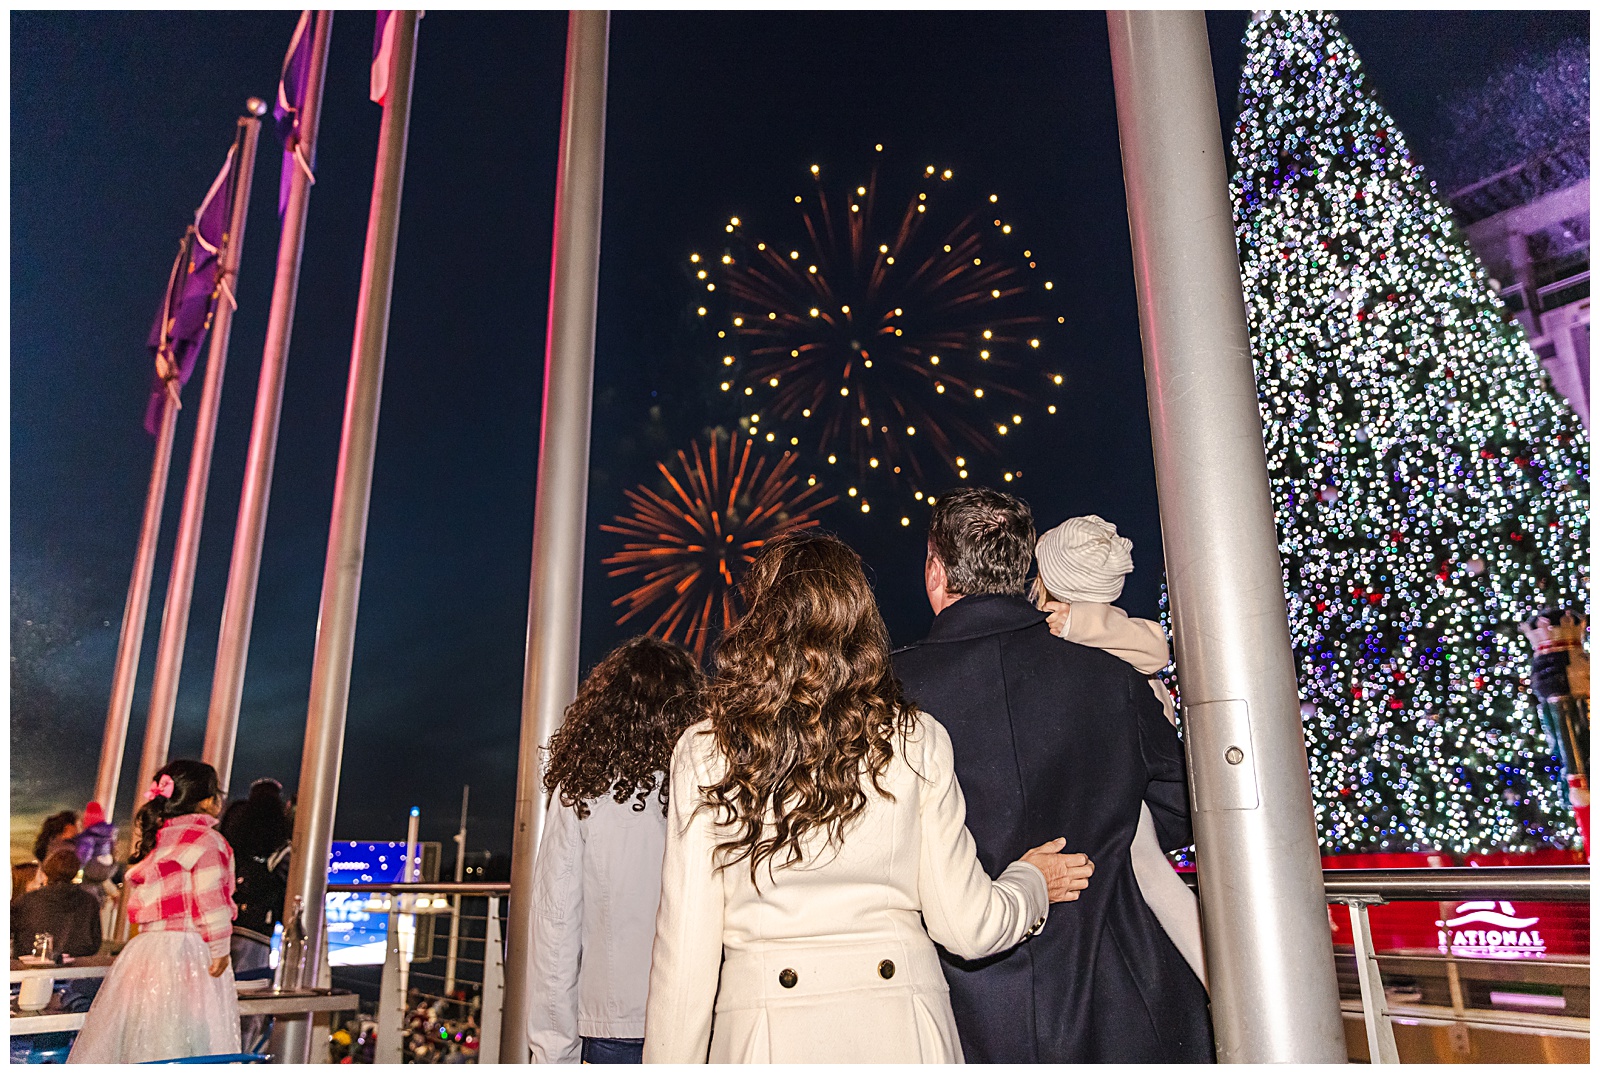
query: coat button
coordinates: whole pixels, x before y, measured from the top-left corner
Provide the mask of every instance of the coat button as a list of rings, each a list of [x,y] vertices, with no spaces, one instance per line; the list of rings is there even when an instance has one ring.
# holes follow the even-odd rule
[[[890,979],[894,976],[896,968],[894,963],[890,960],[886,959],[879,963],[878,968],[878,972],[881,977],[886,980]]]
[[[798,974],[793,969],[787,968],[780,972],[778,977],[780,985],[787,989],[792,989],[798,982]]]

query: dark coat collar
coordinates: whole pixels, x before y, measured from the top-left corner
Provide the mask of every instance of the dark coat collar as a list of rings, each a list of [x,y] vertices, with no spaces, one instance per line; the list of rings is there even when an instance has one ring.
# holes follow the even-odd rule
[[[1019,630],[1044,622],[1047,616],[1022,597],[1003,594],[984,594],[964,597],[948,607],[936,616],[924,644],[954,642]]]

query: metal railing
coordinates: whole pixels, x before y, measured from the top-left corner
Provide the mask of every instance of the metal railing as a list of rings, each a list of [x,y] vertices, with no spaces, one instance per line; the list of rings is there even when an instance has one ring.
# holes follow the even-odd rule
[[[455,1042],[453,1031],[440,1040],[438,1031],[462,1024],[477,1037],[477,1063],[498,1062],[504,975],[501,898],[509,894],[509,883],[329,884],[329,892],[369,893],[389,917],[387,951],[373,1040],[375,1062],[440,1061]],[[1327,902],[1345,905],[1350,915],[1362,1016],[1372,1063],[1399,1063],[1393,1017],[1419,1022],[1588,1035],[1586,1018],[1466,1010],[1456,967],[1475,960],[1449,955],[1384,956],[1385,962],[1444,963],[1450,982],[1453,1005],[1389,1004],[1369,917],[1370,907],[1395,902],[1490,900],[1549,902],[1588,902],[1591,870],[1586,866],[1500,866],[1459,868],[1328,869],[1323,872]],[[473,926],[482,922],[483,934],[459,934],[455,964],[438,973],[417,968],[449,958],[438,953],[442,938],[435,929],[432,950],[406,958],[402,918],[428,915]],[[462,979],[482,975],[476,1002],[454,994],[458,970]],[[458,903],[464,899],[485,899],[483,913],[468,913]],[[426,1040],[433,1054],[417,1055],[417,1041]],[[1185,882],[1196,887],[1195,873],[1184,873]]]
[[[1543,1031],[1573,1031],[1567,1027],[1582,1021],[1582,1035],[1587,1035],[1587,1020],[1532,1014],[1493,1018],[1466,1009],[1458,965],[1468,960],[1451,955],[1411,957],[1412,961],[1444,962],[1451,992],[1452,1006],[1398,1006],[1391,1011],[1373,938],[1369,908],[1390,902],[1490,900],[1552,902],[1589,902],[1591,870],[1586,866],[1516,866],[1399,869],[1324,869],[1326,900],[1347,906],[1354,940],[1355,968],[1361,994],[1361,1009],[1371,1063],[1396,1063],[1400,1062],[1392,1017],[1397,1011],[1409,1021]]]
[[[511,886],[504,882],[418,882],[380,884],[329,884],[327,891],[366,894],[370,912],[387,915],[385,956],[375,1018],[360,1022],[348,1045],[354,1061],[362,1061],[367,1045],[375,1063],[426,1062],[460,1062],[497,1063],[504,987],[503,900]],[[421,929],[419,919],[432,918],[434,929]],[[482,906],[463,906],[469,900]]]
[[[1590,872],[1589,866],[1498,866],[1384,869],[1324,869],[1324,885],[1330,902],[1356,897],[1386,901],[1442,901],[1476,899],[1558,902],[1585,902],[1589,900]]]

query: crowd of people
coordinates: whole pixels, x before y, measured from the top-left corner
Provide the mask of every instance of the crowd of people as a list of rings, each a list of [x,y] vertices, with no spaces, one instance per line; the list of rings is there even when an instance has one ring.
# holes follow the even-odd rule
[[[177,760],[160,769],[136,813],[127,865],[116,862],[116,830],[92,801],[81,815],[65,810],[45,819],[34,847],[36,861],[14,865],[11,934],[13,955],[40,952],[79,958],[103,952],[120,903],[134,933],[103,978],[73,981],[62,1005],[65,1010],[88,1010],[84,1025],[72,1047],[70,1062],[134,1062],[239,1051],[241,1039],[256,1041],[264,1035],[263,1018],[239,1019],[233,974],[259,975],[268,964],[272,926],[284,903],[293,809],[275,780],[260,780],[222,816],[224,797],[215,769],[199,761]]]
[[[923,581],[936,620],[927,639],[894,653],[857,554],[832,536],[793,532],[764,547],[741,585],[746,611],[722,636],[710,678],[680,648],[646,637],[626,642],[592,669],[549,747],[543,783],[552,800],[535,866],[534,969],[527,1039],[535,1062],[1173,1062],[1214,1061],[1196,902],[1164,855],[1191,843],[1184,761],[1166,689],[1149,677],[1168,663],[1164,633],[1112,606],[1132,565],[1130,542],[1097,516],[1070,519],[1040,537],[1023,502],[994,490],[969,487],[939,498],[932,513]]]
[[[535,866],[534,960],[527,1038],[535,1062],[1158,1062],[1214,1060],[1196,901],[1165,855],[1191,842],[1183,755],[1165,688],[1151,676],[1168,662],[1163,631],[1113,606],[1132,563],[1130,542],[1097,516],[1070,519],[1038,538],[1027,505],[993,489],[965,488],[936,501],[923,576],[935,622],[926,640],[894,652],[858,555],[834,536],[798,531],[767,544],[741,583],[746,612],[723,633],[710,677],[683,648],[647,636],[626,641],[591,670],[549,746],[543,781],[552,803]],[[214,768],[181,759],[162,767],[135,816],[124,902],[137,932],[110,967],[68,1061],[130,1062],[238,1052],[242,1042],[234,973],[262,973],[285,892],[292,808],[276,781],[259,781],[228,809]],[[49,818],[39,836],[37,877],[14,876],[13,949],[45,930],[74,953],[101,948],[101,896],[115,891],[114,833],[95,807]],[[408,1020],[415,1058],[460,1061],[476,1049],[476,1027],[419,1007]],[[343,1028],[342,1061],[358,1060],[372,1040],[361,1025]]]

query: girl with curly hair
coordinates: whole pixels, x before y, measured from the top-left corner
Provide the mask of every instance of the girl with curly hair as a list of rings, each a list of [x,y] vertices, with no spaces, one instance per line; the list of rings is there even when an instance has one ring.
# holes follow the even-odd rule
[[[534,963],[528,1032],[533,1062],[640,1062],[651,944],[659,895],[668,798],[667,766],[679,734],[702,715],[704,677],[698,665],[684,649],[649,636],[627,641],[603,659],[586,678],[549,745],[543,786],[552,799],[535,866]]]
[[[856,554],[834,537],[807,533],[786,535],[764,548],[743,583],[748,612],[723,636],[707,697],[709,716],[682,735],[672,759],[667,842],[651,970],[644,1053],[649,1062],[955,1062],[963,1056],[934,940],[964,958],[980,958],[1009,949],[1045,926],[1049,902],[1075,900],[1092,868],[1081,855],[1063,855],[1061,839],[1033,849],[991,881],[978,862],[946,730],[904,697],[891,669],[887,632]]]

